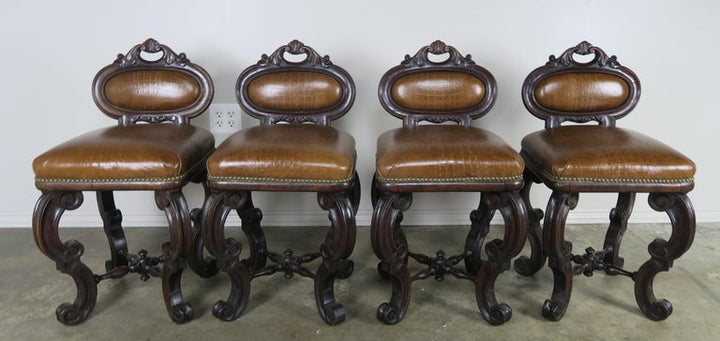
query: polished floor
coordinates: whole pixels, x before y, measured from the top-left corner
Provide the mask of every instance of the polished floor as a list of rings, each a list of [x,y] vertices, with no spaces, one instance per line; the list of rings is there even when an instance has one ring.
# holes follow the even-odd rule
[[[228,278],[223,272],[211,279],[202,279],[187,270],[183,278],[184,296],[194,306],[195,319],[183,325],[176,325],[168,318],[161,295],[160,281],[155,277],[144,283],[134,273],[121,279],[100,282],[97,306],[88,320],[79,326],[67,327],[56,321],[54,310],[60,303],[74,300],[75,289],[71,278],[56,271],[54,264],[37,250],[30,229],[0,229],[0,307],[0,340],[222,340],[226,339],[245,340],[341,339],[352,340],[564,340],[718,340],[720,334],[720,224],[698,224],[694,246],[675,263],[671,271],[657,275],[654,287],[656,295],[671,300],[675,309],[666,321],[654,322],[644,317],[635,303],[632,279],[598,273],[592,277],[575,277],[572,299],[566,315],[560,323],[543,320],[540,310],[552,287],[552,275],[547,266],[533,277],[523,277],[511,270],[501,275],[496,286],[497,298],[513,307],[513,319],[501,326],[490,326],[477,311],[472,282],[449,277],[440,283],[432,279],[414,282],[410,307],[403,321],[393,326],[382,325],[375,317],[376,306],[389,298],[390,285],[376,274],[376,259],[369,246],[369,227],[358,228],[357,245],[351,258],[355,261],[355,271],[349,279],[336,281],[336,298],[348,309],[347,321],[335,327],[326,326],[317,314],[314,303],[312,280],[297,276],[287,281],[282,275],[258,278],[252,281],[250,302],[244,315],[233,322],[221,322],[210,313],[213,303],[228,296]],[[405,228],[411,250],[433,253],[440,247],[449,253],[458,253],[463,245],[466,229],[459,227]],[[634,270],[648,258],[647,243],[656,238],[668,238],[670,227],[664,224],[630,225],[625,236],[622,251],[627,268]],[[292,246],[299,252],[309,251],[324,238],[324,228],[266,228],[269,249],[280,251]],[[95,271],[101,271],[107,254],[107,242],[101,229],[62,228],[62,240],[76,239],[85,245],[84,261]],[[156,254],[167,235],[163,228],[131,228],[126,230],[130,251],[145,248]],[[604,227],[596,225],[577,225],[567,227],[567,239],[573,242],[576,251],[591,246],[602,246]],[[243,238],[239,228],[228,228],[228,235]],[[491,238],[502,231],[502,227],[493,227]]]

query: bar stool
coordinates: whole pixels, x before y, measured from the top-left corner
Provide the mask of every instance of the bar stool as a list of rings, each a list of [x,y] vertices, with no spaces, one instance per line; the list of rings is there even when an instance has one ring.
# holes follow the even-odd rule
[[[125,55],[120,54],[114,62],[99,71],[93,82],[93,97],[101,112],[118,121],[118,125],[93,131],[72,139],[53,148],[36,158],[33,163],[36,187],[42,191],[33,213],[33,233],[38,248],[57,265],[58,270],[72,277],[78,290],[74,303],[63,303],[56,310],[57,319],[68,326],[82,323],[92,311],[97,299],[97,284],[102,280],[121,277],[130,272],[139,273],[144,281],[151,276],[161,276],[163,293],[168,313],[175,323],[184,323],[192,318],[192,309],[183,299],[180,283],[186,259],[193,270],[206,277],[218,272],[215,263],[203,259],[202,241],[198,229],[193,233],[191,217],[201,218],[197,210],[192,216],[181,190],[189,181],[201,183],[206,179],[205,161],[214,149],[214,138],[209,132],[189,124],[190,119],[199,115],[207,108],[213,97],[213,86],[210,77],[201,67],[190,62],[184,53],[178,54],[153,39],[135,46]],[[157,207],[165,212],[170,226],[170,241],[163,244],[161,256],[154,257],[141,250],[136,254],[130,254],[122,227],[122,213],[115,207],[113,191],[146,190],[154,191]],[[61,241],[58,232],[59,221],[65,210],[73,210],[82,205],[83,191],[94,191],[110,248],[110,259],[105,263],[106,274],[94,274],[80,259],[84,251],[84,245],[75,240]],[[159,55],[159,59],[145,59],[145,53],[150,57]]]
[[[510,267],[510,260],[521,251],[526,238],[526,210],[519,191],[522,187],[523,160],[516,151],[492,132],[472,126],[472,121],[486,114],[493,105],[496,97],[496,80],[487,70],[475,64],[469,55],[464,57],[453,47],[439,41],[435,41],[387,72],[380,81],[379,96],[381,104],[390,114],[403,120],[403,127],[384,132],[377,140],[376,167],[372,196],[374,208],[371,227],[372,250],[380,260],[378,270],[381,276],[392,281],[392,291],[390,301],[381,304],[377,311],[377,318],[388,324],[395,324],[402,320],[409,306],[412,281],[433,277],[440,282],[447,275],[474,281],[477,304],[484,318],[493,325],[501,324],[511,319],[512,311],[507,304],[496,302],[494,284],[498,275]],[[433,257],[411,252],[400,224],[404,213],[412,204],[412,192],[481,192],[479,207],[470,214],[471,225],[462,254],[448,256],[441,250]],[[492,218],[496,210],[500,211],[505,221],[504,240],[498,239],[488,242],[486,247],[487,259],[482,259],[482,247]],[[411,276],[407,265],[410,257],[428,268]],[[429,59],[428,54],[449,55],[445,61],[436,62]],[[421,125],[422,120],[434,123]],[[438,124],[451,121],[457,124]],[[456,266],[461,261],[465,267]]]
[[[532,275],[541,268],[547,258],[554,277],[554,286],[551,298],[544,303],[542,313],[545,318],[557,321],[564,316],[570,299],[574,274],[590,276],[598,269],[610,275],[623,275],[633,279],[637,304],[650,320],[663,320],[672,313],[672,305],[668,300],[655,298],[653,282],[657,273],[669,270],[675,260],[691,247],[695,230],[695,213],[687,194],[694,186],[695,164],[685,156],[663,143],[634,131],[616,127],[616,121],[632,111],[640,97],[640,82],[635,74],[601,49],[585,41],[567,50],[560,57],[550,56],[549,61],[529,74],[523,85],[522,94],[524,105],[535,116],[545,121],[545,129],[528,135],[522,141],[521,154],[526,162],[525,185],[522,192],[526,203],[530,207],[529,194],[532,183],[543,183],[553,191],[547,206],[545,219],[541,230],[542,210],[531,210],[529,236],[532,252],[530,257],[521,257],[515,263],[516,270],[525,275]],[[602,250],[585,249],[585,254],[573,254],[571,243],[564,239],[565,223],[570,210],[576,207],[580,192],[617,192],[617,206],[610,211],[610,222]],[[624,259],[619,256],[621,241],[634,205],[636,193],[649,193],[648,202],[654,210],[667,212],[672,224],[672,234],[669,240],[658,238],[649,244],[650,258],[635,273],[623,269]],[[576,55],[592,55],[593,59],[586,62],[576,61]],[[593,121],[599,124],[561,125],[566,121],[578,123]]]
[[[345,308],[334,300],[334,278],[346,279],[353,272],[353,263],[348,258],[353,251],[355,240],[355,219],[360,197],[360,186],[355,167],[355,140],[348,133],[331,127],[329,123],[345,114],[352,106],[356,89],[351,77],[345,70],[333,64],[328,56],[321,57],[315,50],[295,40],[277,49],[269,56],[263,55],[260,61],[242,72],[237,80],[236,94],[242,108],[250,115],[260,120],[260,125],[239,131],[224,141],[207,161],[208,183],[211,193],[204,206],[203,219],[203,234],[208,249],[219,261],[221,269],[231,278],[231,291],[227,301],[220,300],[213,306],[213,314],[220,319],[228,321],[238,318],[243,312],[249,298],[250,280],[279,272],[290,278],[297,274],[314,279],[316,304],[321,317],[330,326],[345,320]],[[269,251],[260,223],[262,216],[260,209],[254,207],[251,196],[252,191],[316,192],[320,207],[328,211],[332,225],[318,252],[296,256],[291,249],[282,254]],[[227,216],[234,209],[241,219],[242,229],[248,240],[249,255],[241,261],[242,244],[234,239],[225,237],[224,227]],[[322,261],[314,273],[303,265],[318,258]],[[295,62],[284,59],[286,54],[305,55],[305,59]]]

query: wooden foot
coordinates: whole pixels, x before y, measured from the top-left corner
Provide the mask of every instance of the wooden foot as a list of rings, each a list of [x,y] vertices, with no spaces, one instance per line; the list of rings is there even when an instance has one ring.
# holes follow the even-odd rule
[[[164,260],[162,271],[162,282],[163,294],[167,310],[172,320],[176,323],[181,324],[191,320],[193,315],[191,306],[183,300],[181,285],[181,278],[186,264],[185,257],[192,249],[192,237],[190,213],[182,192],[179,190],[155,191],[155,200],[158,208],[164,211],[169,223],[170,231],[170,241],[162,245]]]
[[[564,316],[571,297],[573,274],[571,259],[572,244],[564,239],[565,222],[568,214],[577,204],[578,197],[577,193],[571,193],[554,191],[551,197],[546,210],[547,215],[543,227],[543,249],[548,259],[549,266],[552,270],[554,279],[554,285],[551,298],[544,303],[542,310],[543,316],[549,320],[558,321]]]
[[[673,266],[673,261],[685,253],[691,247],[694,237],[696,223],[694,209],[688,197],[682,193],[650,193],[648,200],[650,205],[654,210],[667,212],[672,224],[672,233],[668,241],[659,238],[650,243],[648,248],[651,258],[642,265],[638,271],[635,280],[635,294],[636,300],[642,312],[651,320],[658,321],[666,319],[672,312],[672,305],[668,300],[656,298],[653,289],[653,282],[656,274],[662,271],[667,271]]]
[[[58,192],[43,192],[36,204],[33,214],[33,233],[36,244],[42,253],[55,262],[58,270],[72,277],[77,289],[76,297],[73,303],[64,303],[57,307],[56,314],[58,321],[66,325],[76,325],[84,322],[93,310],[97,299],[97,286],[93,273],[80,259],[84,251],[84,246],[76,240],[70,240],[64,243],[60,241],[58,231],[59,221],[65,210],[73,210],[81,206],[83,199],[82,193],[78,191],[72,192]]]
[[[373,250],[376,256],[381,260],[378,269],[381,274],[386,273],[392,284],[392,291],[390,301],[381,304],[377,310],[377,318],[387,324],[395,324],[401,321],[405,315],[410,302],[411,278],[407,265],[408,251],[407,243],[401,230],[400,223],[402,219],[402,212],[408,209],[412,202],[412,193],[382,193],[378,192],[377,199],[373,213],[371,228],[371,241]]]
[[[510,268],[511,259],[521,251],[527,237],[527,216],[524,202],[518,193],[483,193],[481,207],[485,207],[484,212],[491,212],[497,209],[501,212],[505,222],[505,232],[503,240],[496,239],[488,243],[486,247],[488,259],[477,272],[476,283],[476,298],[477,304],[484,318],[492,325],[501,325],[512,317],[512,309],[506,304],[497,302],[495,295],[495,282],[498,275]],[[480,252],[479,247],[475,252]],[[486,218],[488,224],[490,218]]]
[[[251,274],[246,264],[240,261],[239,257],[242,250],[242,244],[232,238],[225,238],[224,227],[227,216],[231,210],[243,210],[247,202],[251,202],[250,192],[242,191],[238,192],[213,190],[204,204],[202,218],[202,234],[206,249],[218,260],[221,270],[227,273],[231,281],[231,290],[227,300],[218,300],[213,307],[213,315],[224,321],[231,321],[236,319],[244,312],[249,298]]]
[[[316,303],[320,315],[328,325],[335,325],[345,320],[345,310],[343,306],[335,301],[334,292],[334,278],[344,279],[350,276],[354,268],[353,262],[348,259],[354,248],[356,233],[354,199],[353,192],[326,193],[321,191],[318,195],[319,206],[328,211],[332,225],[320,249],[322,261],[316,273],[314,281]]]

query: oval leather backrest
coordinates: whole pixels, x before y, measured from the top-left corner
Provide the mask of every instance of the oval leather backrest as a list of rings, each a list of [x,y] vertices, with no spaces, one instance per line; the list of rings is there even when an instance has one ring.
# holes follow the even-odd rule
[[[415,73],[400,77],[392,84],[392,99],[400,106],[408,109],[434,111],[450,111],[466,109],[478,105],[483,99],[485,95],[485,85],[482,80],[472,75],[461,72],[435,71]]]
[[[165,111],[181,109],[191,105],[197,101],[200,95],[200,84],[191,76],[180,71],[168,70],[138,70],[120,73],[110,78],[105,85],[105,96],[110,104],[120,109],[131,111]]]
[[[627,101],[629,93],[629,86],[622,78],[613,75],[600,73],[586,72],[582,73],[570,73],[555,75],[543,79],[535,86],[534,95],[539,105],[549,109],[570,112],[592,112],[609,110],[617,108]]]
[[[475,64],[470,55],[464,56],[455,48],[438,40],[429,45],[422,47],[414,56],[406,55],[405,60],[385,73],[379,83],[378,92],[380,103],[393,116],[403,119],[403,126],[414,126],[423,121],[435,123],[452,122],[468,126],[472,124],[472,120],[481,117],[491,109],[495,101],[497,90],[496,82],[492,74],[481,66]],[[435,55],[440,61],[431,60],[429,54]]]
[[[270,56],[263,54],[258,63],[247,68],[239,75],[236,86],[236,95],[240,105],[246,113],[260,120],[262,125],[284,122],[293,124],[310,123],[327,126],[334,120],[344,115],[352,106],[355,96],[355,86],[351,76],[342,68],[333,64],[328,56],[321,56],[313,49],[297,40],[277,48]],[[286,52],[292,55],[306,55],[301,61],[288,61],[285,57]]]
[[[328,109],[338,104],[342,98],[343,90],[342,85],[334,78],[325,74],[313,72],[275,72],[254,78],[248,85],[248,94],[249,100],[259,107],[271,110],[288,111],[296,110],[309,111]]]
[[[168,47],[159,43],[153,39],[148,39],[144,43],[136,45],[125,55],[119,54],[115,61],[98,72],[93,82],[93,97],[100,110],[110,117],[120,119],[120,123],[125,125],[140,122],[154,123],[168,121],[179,123],[187,123],[189,119],[198,115],[205,111],[212,101],[214,90],[211,78],[203,68],[190,62],[184,53],[177,54]]]
[[[628,114],[637,104],[640,94],[640,82],[636,75],[629,69],[619,64],[615,56],[609,57],[603,50],[584,41],[576,46],[568,49],[558,58],[552,55],[544,66],[538,67],[527,76],[522,88],[522,96],[524,105],[532,114],[546,122],[546,128],[557,127],[564,121],[581,122],[596,121],[605,126],[615,125],[615,120]],[[575,55],[590,55],[594,53],[594,58],[586,63],[575,60]]]

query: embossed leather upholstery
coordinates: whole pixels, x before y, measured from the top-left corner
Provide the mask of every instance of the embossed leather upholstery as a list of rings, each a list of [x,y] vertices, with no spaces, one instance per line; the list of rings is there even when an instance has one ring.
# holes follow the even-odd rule
[[[214,138],[208,131],[189,125],[159,124],[142,124],[129,126],[117,126],[96,130],[74,138],[55,147],[37,157],[32,164],[36,177],[36,187],[45,190],[60,190],[64,189],[89,190],[120,187],[130,188],[159,189],[174,187],[188,182],[191,168],[204,166],[202,162],[214,148]]]
[[[190,75],[179,71],[165,70],[139,70],[119,73],[108,80],[105,84],[104,92],[108,102],[114,106],[125,110],[146,111],[153,111],[174,110],[192,105],[199,97],[201,92],[199,83]]]
[[[313,72],[276,72],[260,76],[252,80],[248,88],[248,97],[255,105],[267,109],[284,111],[303,110],[301,111],[327,109],[338,103],[342,97],[342,87],[338,81],[329,75]]]
[[[414,127],[404,127],[387,131],[380,136],[377,143],[376,167],[378,182],[483,182],[516,181],[521,179],[524,165],[523,161],[516,151],[496,135],[489,131],[473,127],[442,125],[422,125]]]
[[[283,124],[256,126],[237,132],[223,142],[207,161],[208,175],[209,181],[239,181],[294,182],[294,181],[328,183],[334,182],[345,183],[352,179],[355,169],[355,142],[352,136],[345,132],[329,127],[314,125],[300,125]]]
[[[565,126],[539,131],[526,136],[522,141],[522,149],[530,165],[543,173],[540,174],[557,182],[634,183],[647,183],[682,184],[691,183],[695,172],[695,164],[687,157],[659,141],[631,130],[614,127],[594,126]]]
[[[483,100],[486,90],[483,81],[469,74],[462,72],[433,71],[410,74],[399,78],[392,84],[392,99],[399,105],[407,109],[422,110],[445,110],[449,111],[466,109],[475,106]]]
[[[535,88],[534,95],[539,104],[548,109],[569,112],[592,112],[613,109],[619,107],[628,99],[629,93],[628,84],[622,79],[616,76],[599,73],[587,72],[561,74],[550,76],[539,82]]]

